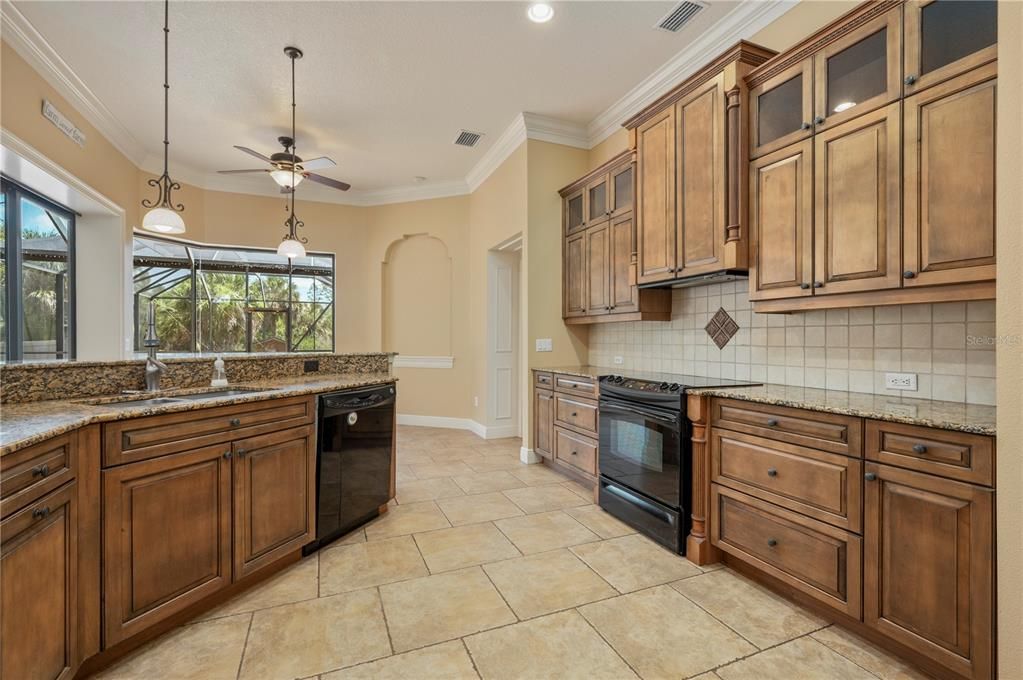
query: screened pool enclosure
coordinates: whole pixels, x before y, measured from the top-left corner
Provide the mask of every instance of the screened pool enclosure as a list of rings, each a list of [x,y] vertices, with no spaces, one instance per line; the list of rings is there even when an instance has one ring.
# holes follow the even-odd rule
[[[334,347],[334,257],[328,254],[312,254],[289,261],[272,250],[218,246],[136,235],[133,249],[135,350],[142,353],[151,302],[154,312],[161,353],[188,353],[316,351],[332,351]]]

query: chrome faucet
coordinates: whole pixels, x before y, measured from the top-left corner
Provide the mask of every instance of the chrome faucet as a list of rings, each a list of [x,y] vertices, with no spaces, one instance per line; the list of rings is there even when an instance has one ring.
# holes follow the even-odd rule
[[[150,299],[149,310],[149,321],[146,336],[143,343],[147,350],[148,354],[145,366],[145,383],[147,392],[156,392],[160,390],[160,382],[163,372],[167,369],[167,365],[157,359],[157,350],[161,343],[156,333],[155,314],[155,303]]]

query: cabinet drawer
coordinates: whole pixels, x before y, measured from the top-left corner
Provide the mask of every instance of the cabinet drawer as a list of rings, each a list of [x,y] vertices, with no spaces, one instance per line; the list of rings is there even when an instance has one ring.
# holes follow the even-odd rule
[[[862,541],[860,537],[717,484],[711,484],[711,543],[730,555],[750,564],[835,609],[858,619],[861,611],[861,563]]]
[[[994,439],[986,436],[911,425],[868,420],[866,424],[866,458],[880,462],[930,473],[957,480],[993,486],[995,449]]]
[[[5,517],[74,478],[76,463],[72,450],[72,443],[75,436],[73,433],[60,436],[7,455],[0,459],[0,516]]]
[[[597,398],[597,386],[596,382],[593,378],[570,375],[554,374],[555,390],[563,393],[592,398]]]
[[[534,371],[534,386],[543,388],[552,389],[554,383],[553,374],[548,372]]]
[[[555,398],[556,405],[555,410],[555,417],[557,422],[595,435],[597,434],[597,405],[592,402],[587,402],[573,399],[557,394]]]
[[[714,399],[712,407],[711,422],[712,426],[753,434],[772,439],[855,457],[862,457],[862,424],[858,418],[785,407],[774,406],[736,400]]]
[[[572,466],[590,475],[596,475],[597,446],[596,442],[561,428],[556,428],[555,459]]]
[[[711,434],[711,472],[713,481],[853,532],[861,531],[861,491],[862,461],[847,457],[745,434],[714,428]]]
[[[236,439],[309,424],[315,420],[315,403],[312,396],[271,400],[164,415],[146,417],[111,423],[104,426],[104,467],[147,459],[176,452],[194,449]]]

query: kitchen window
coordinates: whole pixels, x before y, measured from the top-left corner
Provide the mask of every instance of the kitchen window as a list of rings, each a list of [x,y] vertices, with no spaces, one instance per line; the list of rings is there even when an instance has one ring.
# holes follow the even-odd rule
[[[74,243],[75,213],[3,176],[0,180],[0,326],[0,361],[35,360],[66,360],[74,358]]]
[[[173,239],[135,235],[133,247],[133,274],[135,334],[135,352],[143,352],[150,310],[154,312],[160,353],[198,353],[334,351],[334,255],[315,253],[291,260],[278,255],[275,250],[211,245]]]

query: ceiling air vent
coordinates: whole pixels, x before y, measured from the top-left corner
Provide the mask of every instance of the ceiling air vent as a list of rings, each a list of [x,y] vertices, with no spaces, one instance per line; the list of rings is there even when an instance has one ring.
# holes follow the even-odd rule
[[[699,12],[705,8],[706,4],[685,0],[678,4],[656,24],[655,28],[674,33],[679,31]]]
[[[471,148],[477,145],[483,135],[483,133],[474,132],[462,129],[459,133],[457,137],[454,141],[454,144]]]

